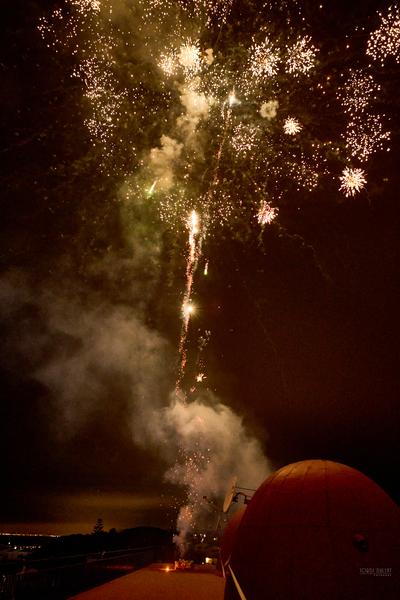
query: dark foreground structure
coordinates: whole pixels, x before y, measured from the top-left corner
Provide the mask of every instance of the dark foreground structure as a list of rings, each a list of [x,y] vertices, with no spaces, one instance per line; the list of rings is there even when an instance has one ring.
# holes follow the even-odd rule
[[[74,596],[72,592],[61,597],[79,600],[129,600],[133,598],[155,600],[400,600],[400,525],[398,507],[380,487],[355,469],[333,462],[321,460],[309,460],[286,466],[269,477],[257,490],[247,506],[236,512],[226,527],[221,545],[221,572],[207,565],[195,565],[189,570],[175,570],[174,563],[136,564],[136,571],[103,584]],[[105,557],[88,564],[82,574],[88,583],[89,566],[98,570],[102,560],[104,566],[115,571],[113,576],[122,575],[124,566],[134,569],[132,558],[120,556]],[[40,598],[44,600],[46,596],[27,596],[20,598]]]
[[[245,511],[236,515],[228,526],[222,544],[222,561],[226,576],[225,600],[398,600],[400,596],[400,528],[398,507],[378,485],[353,468],[329,461],[311,460],[288,465],[272,475],[257,490]]]
[[[224,590],[224,581],[220,573],[213,569],[199,566],[191,571],[175,571],[166,564],[155,564],[151,566],[78,595],[72,600],[131,600],[135,599],[152,600],[223,600]]]

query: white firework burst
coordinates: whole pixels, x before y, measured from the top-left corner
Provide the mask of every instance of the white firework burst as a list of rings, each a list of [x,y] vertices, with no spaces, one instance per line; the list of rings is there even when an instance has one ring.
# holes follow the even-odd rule
[[[165,53],[161,55],[158,65],[169,77],[174,74],[176,70],[177,65],[177,61],[176,52],[171,52],[169,53]]]
[[[387,14],[378,13],[381,20],[380,27],[371,33],[367,45],[366,54],[382,64],[382,66],[388,56],[393,56],[398,64],[400,61],[400,8],[394,5],[389,7]]]
[[[361,169],[357,168],[350,168],[346,167],[339,178],[341,182],[340,189],[344,193],[346,197],[353,196],[358,192],[365,186],[366,182],[365,172]]]
[[[311,37],[305,36],[298,39],[292,46],[287,48],[287,61],[286,66],[287,72],[294,75],[301,74],[306,74],[314,67],[316,56],[318,49],[312,44]]]
[[[280,59],[279,55],[267,37],[266,37],[264,42],[260,44],[255,44],[251,47],[250,70],[253,76],[258,77],[268,76],[270,77],[276,75]]]
[[[263,226],[270,224],[274,221],[278,214],[279,209],[276,207],[274,207],[266,201],[264,200],[260,202],[259,209],[257,215],[257,219],[260,225]]]
[[[201,54],[200,49],[197,43],[193,43],[189,41],[182,45],[179,49],[177,58],[179,63],[187,73],[194,74],[199,72],[201,68],[202,64]]]
[[[295,135],[301,131],[302,127],[298,120],[296,118],[292,117],[288,117],[285,121],[283,127],[284,133],[288,135]]]

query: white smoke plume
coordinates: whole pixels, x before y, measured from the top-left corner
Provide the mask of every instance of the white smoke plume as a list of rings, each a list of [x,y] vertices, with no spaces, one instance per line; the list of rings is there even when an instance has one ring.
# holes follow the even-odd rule
[[[150,403],[154,407],[165,402],[167,367],[168,343],[154,330],[150,329],[132,308],[122,304],[111,304],[99,298],[84,299],[64,289],[61,293],[48,289],[39,292],[20,274],[0,280],[0,318],[13,323],[12,331],[3,342],[9,350],[9,368],[14,368],[12,361],[21,361],[28,357],[30,375],[45,385],[50,391],[57,405],[60,419],[58,426],[62,437],[82,425],[94,412],[107,409],[107,403],[113,401],[116,389],[123,398],[117,399],[126,403],[126,409],[133,413],[136,405]]]
[[[164,191],[170,190],[174,183],[174,169],[182,151],[183,144],[172,138],[166,135],[162,135],[160,140],[161,146],[160,148],[153,148],[150,152],[150,166],[157,181],[158,188]]]
[[[258,440],[247,431],[240,416],[234,413],[232,409],[221,403],[211,392],[193,401],[187,402],[172,396],[170,405],[154,414],[151,419],[151,429],[147,433],[154,443],[163,445],[171,460],[177,460],[166,473],[166,480],[186,488],[188,502],[180,508],[177,522],[178,534],[175,541],[183,555],[186,549],[188,533],[201,526],[215,525],[216,516],[209,513],[209,504],[202,498],[206,497],[214,501],[220,508],[231,476],[236,475],[241,486],[256,489],[271,470]]]
[[[277,111],[279,104],[277,100],[269,100],[271,101],[264,102],[261,106],[259,112],[262,118],[266,118],[267,120],[271,120],[275,118],[277,113]]]
[[[195,76],[190,82],[178,86],[181,104],[184,110],[183,114],[177,117],[175,125],[176,129],[171,135],[162,135],[160,142],[161,147],[150,149],[149,164],[152,175],[157,181],[157,189],[167,193],[174,185],[174,172],[175,168],[184,148],[201,158],[203,154],[203,139],[198,130],[200,122],[208,119],[210,109],[214,103],[214,99],[197,90],[198,81]],[[177,141],[174,137],[178,138],[183,141]]]
[[[180,101],[186,110],[186,115],[189,117],[196,117],[200,120],[202,118],[207,119],[209,113],[210,105],[212,104],[212,100],[204,94],[197,92],[194,86],[182,86],[181,89]]]
[[[180,87],[180,101],[185,109],[185,113],[177,118],[176,123],[181,136],[184,140],[185,146],[189,151],[196,153],[199,158],[203,155],[203,141],[201,135],[198,130],[199,125],[202,120],[207,120],[210,109],[213,103],[213,98],[208,97],[204,94],[197,91],[195,85],[185,86]]]
[[[211,48],[209,48],[205,50],[205,60],[208,65],[210,65],[214,62],[213,49]]]
[[[165,467],[165,480],[186,490],[187,501],[180,509],[177,524],[179,532],[176,542],[183,553],[188,532],[198,527],[214,527],[216,518],[202,496],[207,496],[221,506],[229,479],[235,474],[243,487],[256,488],[268,474],[269,468],[260,444],[247,430],[240,416],[210,393],[206,393],[189,402],[168,394],[174,375],[174,355],[168,342],[155,330],[150,328],[135,309],[124,304],[112,304],[95,296],[81,299],[76,291],[36,289],[22,273],[14,273],[0,280],[0,321],[10,323],[10,331],[3,341],[4,355],[9,356],[8,369],[23,369],[48,388],[54,408],[54,431],[60,442],[73,435],[97,414],[108,418],[111,412],[130,424],[133,442],[162,456]]]

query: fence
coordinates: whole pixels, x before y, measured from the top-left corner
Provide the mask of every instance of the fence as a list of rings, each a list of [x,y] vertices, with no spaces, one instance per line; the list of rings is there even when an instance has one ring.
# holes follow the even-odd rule
[[[19,572],[9,573],[3,571],[0,575],[0,600],[62,600],[70,597],[80,592],[147,565],[158,560],[164,560],[169,548],[157,546],[146,547],[118,550],[29,561]],[[9,570],[22,567],[21,563],[3,565]]]

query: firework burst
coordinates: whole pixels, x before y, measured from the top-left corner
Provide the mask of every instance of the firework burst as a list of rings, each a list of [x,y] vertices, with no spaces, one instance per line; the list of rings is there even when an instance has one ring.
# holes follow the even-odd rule
[[[365,173],[362,169],[356,168],[345,168],[340,178],[341,183],[340,188],[344,193],[347,197],[352,196],[361,191],[364,187],[366,183]]]
[[[260,225],[263,226],[271,224],[276,218],[278,214],[278,208],[273,206],[268,202],[263,200],[260,204],[259,209],[257,213],[257,219]]]
[[[85,98],[90,109],[85,120],[93,142],[103,146],[105,160],[113,155],[125,138],[121,130],[141,132],[146,123],[158,122],[163,131],[158,144],[148,149],[140,135],[133,134],[130,145],[131,169],[136,173],[137,195],[145,194],[155,179],[158,183],[151,197],[158,206],[160,217],[171,227],[181,231],[196,197],[209,231],[222,224],[228,225],[259,208],[254,205],[258,186],[283,199],[302,189],[308,192],[319,188],[329,170],[329,159],[333,148],[341,170],[350,162],[367,163],[376,152],[386,149],[390,134],[385,124],[385,116],[377,109],[381,88],[371,70],[354,68],[342,73],[334,63],[329,73],[317,46],[310,35],[296,29],[289,19],[287,28],[278,32],[264,24],[251,38],[250,44],[236,48],[234,39],[226,38],[223,48],[217,50],[203,43],[206,32],[227,22],[232,2],[227,0],[213,3],[203,0],[192,3],[166,0],[138,1],[140,18],[135,20],[133,32],[120,28],[111,3],[107,9],[97,0],[69,0],[69,11],[55,10],[51,19],[41,21],[40,28],[56,49],[70,49],[77,61],[72,74],[83,82]],[[367,55],[380,60],[380,51],[397,56],[399,11],[392,6],[385,15],[379,14],[380,26],[369,35]],[[146,90],[137,74],[130,73],[132,61],[139,61],[133,37],[139,35],[149,61],[158,69],[160,102],[155,102]],[[337,117],[328,107],[335,107],[335,95],[342,108],[344,127],[338,128],[336,138],[322,141],[319,136],[321,113],[326,122]],[[306,104],[300,100],[305,85],[310,96]],[[129,62],[121,63],[121,47]]]
[[[317,52],[318,52],[317,48],[313,44],[310,36],[300,37],[292,46],[287,46],[287,53],[286,68],[289,73],[297,77],[302,74],[309,74],[315,66]]]
[[[392,56],[398,64],[400,61],[400,10],[398,6],[393,5],[388,8],[387,14],[379,13],[380,22],[380,26],[370,34],[367,46],[366,54],[375,60],[380,62],[383,66],[388,57]]]
[[[287,135],[295,135],[301,131],[302,127],[299,122],[298,120],[293,117],[288,117],[285,121],[283,127],[284,133]]]
[[[250,49],[249,66],[249,70],[252,76],[257,78],[264,77],[271,77],[277,74],[280,58],[278,51],[274,47],[267,36],[264,41],[258,44],[255,43]]]
[[[390,137],[379,102],[382,90],[372,66],[348,68],[343,56],[335,63],[333,52],[320,49],[311,37],[304,15],[296,21],[288,16],[279,27],[273,25],[272,2],[264,2],[262,15],[247,36],[236,40],[237,23],[229,21],[233,0],[193,0],[138,0],[134,3],[121,3],[122,17],[113,2],[94,0],[66,0],[64,7],[55,9],[51,18],[42,20],[39,27],[48,45],[73,57],[72,75],[82,83],[86,124],[93,144],[100,147],[107,174],[121,173],[129,184],[129,201],[156,210],[162,222],[181,237],[183,231],[187,240],[185,286],[182,296],[178,371],[175,397],[184,398],[183,406],[189,406],[183,383],[186,372],[188,338],[191,319],[196,309],[193,299],[195,277],[206,237],[249,218],[265,228],[276,220],[282,203],[290,207],[334,178],[345,197],[352,197],[366,186],[368,163],[376,152],[384,150]],[[366,52],[368,59],[383,64],[389,56],[400,62],[400,12],[392,6],[385,15],[379,14],[380,24],[369,36]],[[203,467],[207,467],[211,459],[208,453],[183,450],[176,467],[178,480],[190,489],[184,518],[192,526],[199,500],[196,484]],[[191,391],[205,382],[203,358],[194,366],[197,376]],[[288,3],[278,3],[283,14]],[[208,260],[203,272],[208,274]]]

